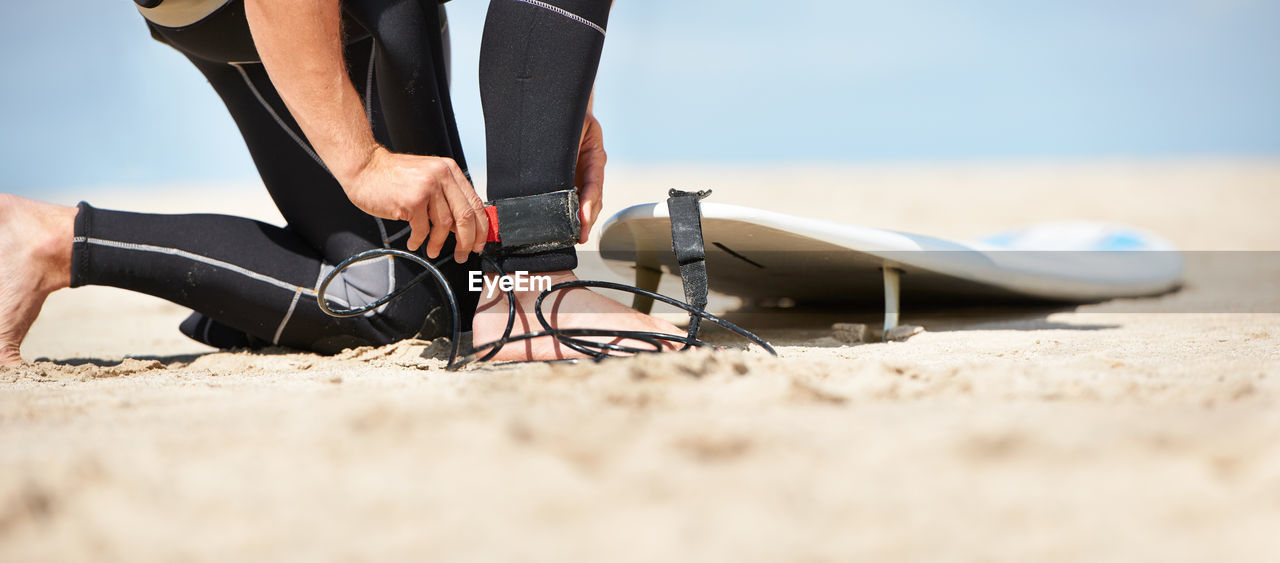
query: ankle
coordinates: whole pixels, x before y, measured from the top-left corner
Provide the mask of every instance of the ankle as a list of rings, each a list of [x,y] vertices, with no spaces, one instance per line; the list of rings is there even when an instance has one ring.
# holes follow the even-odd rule
[[[32,235],[32,256],[41,269],[42,279],[42,289],[49,292],[70,286],[71,257],[74,235],[74,225],[78,209],[73,207],[42,205],[43,209],[38,212],[35,218],[40,226]]]

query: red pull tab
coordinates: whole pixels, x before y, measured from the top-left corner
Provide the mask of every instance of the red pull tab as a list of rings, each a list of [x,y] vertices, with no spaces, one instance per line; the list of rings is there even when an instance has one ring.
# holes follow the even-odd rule
[[[489,225],[487,237],[487,242],[500,242],[499,229],[499,225],[496,206],[487,206],[483,208],[488,218],[488,223]]]

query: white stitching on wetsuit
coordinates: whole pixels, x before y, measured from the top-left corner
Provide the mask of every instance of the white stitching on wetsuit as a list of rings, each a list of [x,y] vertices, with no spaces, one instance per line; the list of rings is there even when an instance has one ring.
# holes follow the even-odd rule
[[[372,105],[372,100],[371,95],[374,77],[374,72],[376,49],[376,41],[371,38],[371,51],[368,66],[365,95],[365,106],[367,119],[371,127],[373,126]]]
[[[551,11],[572,20],[592,28],[603,35],[606,35],[605,30],[598,25],[578,15],[558,7],[536,0],[513,0],[524,3]]]
[[[389,240],[387,236],[387,232],[384,224],[381,218],[374,217],[379,231],[380,238],[382,242],[384,248],[389,248]]]
[[[228,63],[233,67],[237,69],[246,84],[260,103],[268,112],[282,129],[314,160],[324,169],[327,171],[327,167],[314,151],[301,139],[301,137],[290,128],[264,98],[256,87],[247,73],[239,63]]]
[[[293,313],[302,293],[300,290],[295,292],[287,312],[282,320],[275,333],[272,342],[273,345],[278,345],[280,338],[285,327]]]
[[[157,253],[181,257],[225,269],[274,286],[291,291],[304,293],[310,296],[316,296],[316,290],[302,287],[246,269],[240,266],[179,249],[142,244],[121,242],[80,236],[73,239],[73,243],[83,243],[122,249]],[[340,298],[327,296],[327,299],[347,307],[351,306]]]
[[[407,226],[402,229],[396,233],[390,236],[385,239],[389,242],[395,241],[409,233],[411,230],[411,226]]]
[[[143,244],[129,243],[84,237],[75,237],[72,242],[79,242],[122,249],[159,253],[177,256],[227,269],[254,279],[291,291],[298,291],[304,288],[255,272],[233,264],[178,249]]]

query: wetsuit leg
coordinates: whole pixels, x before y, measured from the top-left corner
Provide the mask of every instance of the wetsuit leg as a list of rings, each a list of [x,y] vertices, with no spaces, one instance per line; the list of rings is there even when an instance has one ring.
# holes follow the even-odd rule
[[[152,28],[156,37],[182,51],[207,77],[236,120],[266,186],[289,225],[284,229],[235,217],[208,215],[173,216],[105,211],[81,205],[73,251],[73,286],[92,284],[113,285],[162,297],[204,313],[183,324],[188,334],[213,344],[240,344],[255,340],[326,352],[361,344],[381,344],[422,333],[425,337],[443,334],[447,321],[437,289],[426,283],[373,314],[351,319],[333,319],[323,314],[314,301],[314,287],[331,264],[368,248],[403,247],[405,224],[378,220],[355,209],[311,149],[270,84],[249,41],[241,2],[233,2],[208,20],[182,30]],[[410,265],[379,261],[356,267],[330,293],[352,305],[367,303],[417,273]],[[371,40],[350,40],[346,52],[354,83],[365,93],[379,140],[399,151],[387,125],[399,115],[380,106],[377,91],[381,86]],[[452,123],[420,123],[419,139],[457,139]],[[448,264],[444,269],[456,288],[465,284],[466,268]],[[439,33],[439,21],[418,21],[425,34]],[[475,303],[462,291],[464,320]]]
[[[581,132],[604,41],[611,0],[491,0],[481,45],[479,78],[487,134],[488,194],[492,200],[545,193],[573,188]],[[578,262],[573,248],[531,255],[505,257],[501,261],[505,271],[555,271],[575,268]]]
[[[467,170],[450,96],[445,46],[443,9],[433,1],[413,0],[351,0],[343,3],[344,15],[349,23],[347,32],[370,34],[376,49],[371,63],[377,71],[372,75],[372,85],[376,88],[375,120],[385,125],[386,139],[379,139],[399,153],[452,157],[463,171]]]
[[[142,292],[196,309],[206,316],[261,341],[322,352],[335,352],[347,347],[385,343],[416,334],[428,310],[421,299],[391,305],[379,314],[340,320],[323,314],[315,303],[315,285],[322,271],[321,255],[293,231],[246,219],[212,214],[174,215],[145,214],[101,210],[82,203],[76,219],[71,286],[106,285]]]

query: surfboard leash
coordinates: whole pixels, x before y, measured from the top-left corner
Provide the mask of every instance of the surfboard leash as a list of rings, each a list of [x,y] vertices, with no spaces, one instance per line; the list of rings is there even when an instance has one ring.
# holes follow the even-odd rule
[[[671,189],[667,200],[672,230],[672,248],[677,260],[686,301],[680,300],[634,286],[606,281],[575,280],[556,284],[541,292],[535,302],[534,312],[543,330],[512,336],[517,315],[514,289],[507,289],[508,315],[502,338],[461,350],[461,314],[455,294],[440,269],[450,258],[442,258],[433,263],[413,253],[394,249],[374,249],[356,254],[338,264],[323,279],[316,293],[317,303],[322,311],[333,317],[353,317],[367,313],[399,297],[411,288],[429,279],[433,281],[445,299],[451,319],[450,352],[446,370],[455,371],[473,362],[490,360],[507,344],[548,336],[595,361],[617,356],[664,352],[664,343],[684,344],[681,350],[711,346],[698,338],[703,320],[716,324],[759,346],[776,357],[776,351],[759,336],[705,310],[709,288],[701,223],[700,201],[711,194],[710,190],[691,192]],[[552,248],[572,247],[579,234],[576,190],[499,201],[485,207],[490,219],[489,241],[481,258],[487,269],[503,277],[506,273],[494,256],[537,252]],[[689,316],[689,328],[684,336],[650,331],[552,327],[541,306],[549,295],[572,288],[594,288],[621,291],[659,301],[685,311]],[[383,256],[408,260],[422,267],[424,271],[404,285],[369,304],[351,308],[334,308],[325,297],[329,285],[348,268]],[[637,341],[647,346],[643,348],[612,342],[597,342],[586,339],[595,337]],[[569,223],[537,220],[549,214],[567,216]]]

